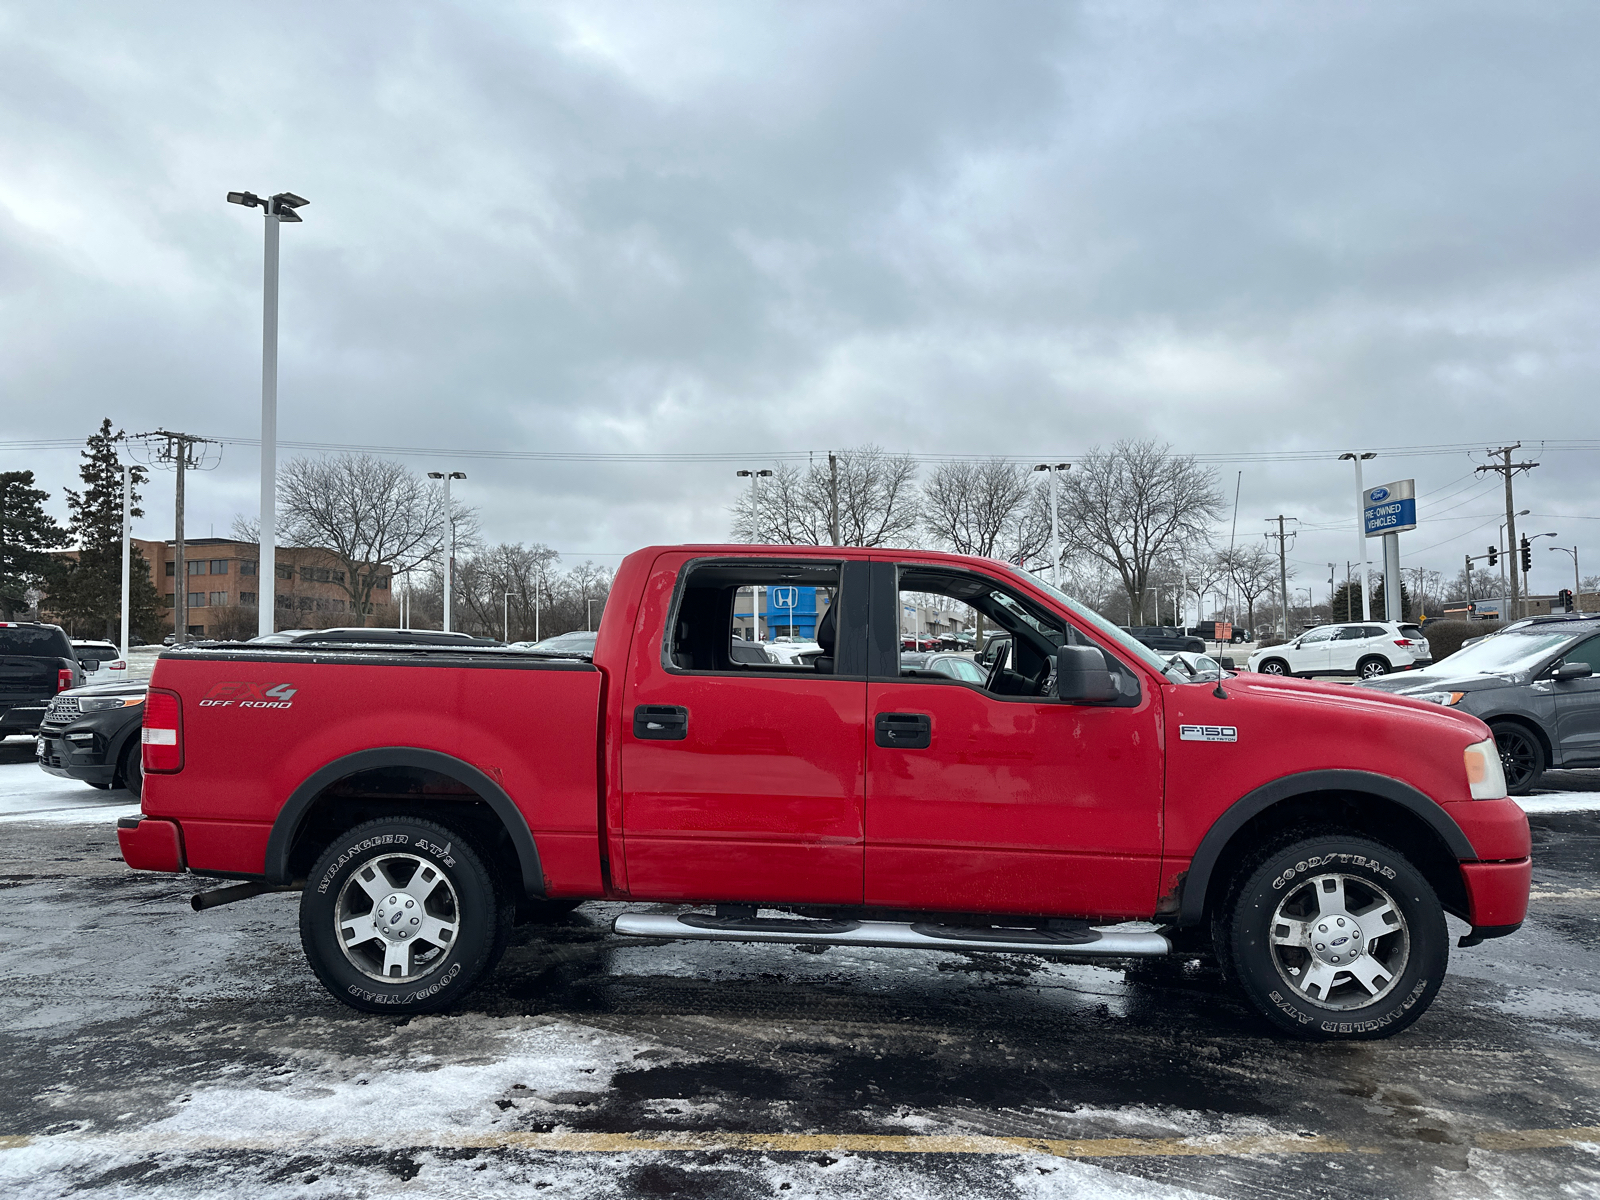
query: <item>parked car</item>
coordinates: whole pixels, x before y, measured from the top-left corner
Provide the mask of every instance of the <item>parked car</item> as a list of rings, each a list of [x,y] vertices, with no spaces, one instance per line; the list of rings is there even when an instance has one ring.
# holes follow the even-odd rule
[[[941,638],[934,634],[902,634],[901,645],[903,650],[914,651],[928,651],[941,649]]]
[[[735,637],[730,640],[730,658],[732,662],[753,665],[776,665],[779,660],[760,643]]]
[[[1217,631],[1221,623],[1214,621],[1204,621],[1194,626],[1185,628],[1183,632],[1189,636],[1196,637],[1208,642],[1218,642]],[[1249,631],[1240,625],[1232,625],[1230,635],[1226,640],[1233,644],[1243,644],[1249,640]]]
[[[86,686],[60,693],[50,701],[38,731],[35,748],[37,764],[48,774],[77,779],[101,789],[121,787],[138,797],[142,792],[141,725],[148,688],[144,682],[119,682]]]
[[[598,634],[593,631],[573,631],[532,642],[519,642],[511,644],[513,648],[551,655],[588,657],[593,655]]]
[[[1166,656],[1169,662],[1177,666],[1193,678],[1220,678],[1225,671],[1232,671],[1233,659],[1218,660],[1207,654],[1198,654],[1188,651],[1178,651]]]
[[[1536,620],[1497,633],[1415,674],[1368,681],[1364,686],[1441,705],[1472,714],[1485,722],[1494,733],[1510,795],[1526,794],[1548,768],[1600,767],[1600,619]]]
[[[457,631],[402,629],[387,627],[336,627],[326,629],[281,631],[249,639],[249,644],[280,644],[463,645],[501,646],[505,644],[495,639],[478,637]]]
[[[809,639],[794,640],[784,637],[765,644],[765,649],[779,665],[793,665],[822,656],[824,652],[823,648],[817,641]]]
[[[1012,642],[1009,635],[994,630],[984,633],[983,648],[975,655],[975,661],[986,669],[993,666],[995,662],[1009,656]]]
[[[84,684],[84,671],[64,630],[55,625],[32,622],[0,622],[0,736],[36,732],[50,699],[59,693]]]
[[[1123,627],[1125,631],[1150,648],[1167,653],[1182,651],[1201,654],[1206,652],[1205,641],[1176,627],[1158,626]]]
[[[74,654],[83,670],[85,684],[93,684],[122,681],[127,678],[128,664],[118,648],[110,642],[73,639],[71,643]]]
[[[967,683],[985,684],[989,673],[969,656],[956,652],[935,652],[931,653],[901,653],[901,676],[925,677],[930,674],[942,676]]]
[[[159,658],[145,708],[143,815],[119,821],[119,845],[130,868],[220,877],[227,885],[194,897],[198,909],[298,886],[302,943],[311,971],[339,1001],[390,1020],[455,1005],[495,967],[517,916],[593,898],[624,903],[612,926],[621,937],[1039,955],[1100,964],[1212,951],[1259,1019],[1292,1036],[1345,1040],[1384,1038],[1416,1021],[1438,992],[1450,952],[1449,910],[1470,925],[1463,946],[1514,932],[1526,916],[1531,870],[1528,818],[1506,792],[1494,740],[1475,716],[1367,691],[1239,676],[1186,683],[1165,659],[1057,591],[1003,562],[933,552],[728,545],[645,548],[620,564],[591,662],[492,648],[353,646],[336,655],[266,644],[177,649]],[[1009,648],[979,686],[901,674],[896,616],[904,594],[938,594],[971,606],[1008,635]],[[755,671],[729,657],[736,596],[776,584],[825,588],[834,599],[818,627],[821,656],[808,668]],[[260,1002],[296,1006],[293,987]]]
[[[1414,623],[1358,622],[1319,626],[1299,636],[1295,641],[1258,649],[1248,658],[1247,669],[1263,674],[1306,677],[1353,675],[1364,680],[1423,667],[1432,662],[1430,646],[1420,627]]]

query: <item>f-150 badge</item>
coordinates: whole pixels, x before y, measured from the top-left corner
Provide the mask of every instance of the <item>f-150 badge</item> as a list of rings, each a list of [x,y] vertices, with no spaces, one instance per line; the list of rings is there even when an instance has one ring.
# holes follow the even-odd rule
[[[1237,728],[1232,726],[1202,725],[1183,724],[1179,726],[1180,740],[1214,742],[1225,742],[1232,743],[1237,741]]]

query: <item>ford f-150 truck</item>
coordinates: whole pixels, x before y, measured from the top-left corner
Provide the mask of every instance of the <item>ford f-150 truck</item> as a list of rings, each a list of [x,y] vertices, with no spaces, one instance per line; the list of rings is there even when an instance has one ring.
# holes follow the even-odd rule
[[[1429,703],[1299,680],[1245,675],[1196,680],[1063,593],[1001,562],[932,552],[805,547],[690,546],[641,549],[620,566],[590,660],[513,648],[390,645],[193,647],[161,655],[145,707],[143,816],[118,823],[129,866],[236,881],[193,898],[197,909],[272,890],[300,890],[300,939],[313,971],[336,997],[361,1010],[409,1014],[450,1006],[494,968],[516,919],[598,898],[681,908],[621,914],[614,931],[636,937],[1018,953],[1116,965],[1211,955],[1251,1005],[1282,1032],[1323,1039],[1383,1038],[1414,1022],[1439,990],[1448,960],[1447,912],[1471,925],[1462,946],[1513,932],[1524,919],[1530,883],[1530,836],[1487,728],[1475,718]],[[900,665],[901,593],[938,594],[1011,639],[978,683]],[[795,664],[753,661],[730,654],[737,596],[751,587],[816,588],[820,655]]]

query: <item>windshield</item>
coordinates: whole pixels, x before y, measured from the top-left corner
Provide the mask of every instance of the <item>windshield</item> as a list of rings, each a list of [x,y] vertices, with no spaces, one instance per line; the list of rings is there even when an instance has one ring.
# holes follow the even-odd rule
[[[1013,574],[1025,579],[1048,594],[1066,609],[1127,653],[1172,680],[1180,682],[1189,682],[1192,678],[1185,672],[1173,669],[1164,656],[1141,643],[1114,624],[1042,579],[1022,571],[1010,564],[999,564]]]
[[[1532,668],[1558,648],[1574,639],[1572,631],[1558,632],[1536,628],[1507,631],[1464,648],[1435,665],[1433,672],[1447,670],[1459,674],[1482,673],[1492,674],[1521,672]]]

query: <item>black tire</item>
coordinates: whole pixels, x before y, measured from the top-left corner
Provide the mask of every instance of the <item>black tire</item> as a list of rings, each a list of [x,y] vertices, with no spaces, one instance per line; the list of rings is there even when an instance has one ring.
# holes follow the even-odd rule
[[[1257,669],[1257,673],[1280,676],[1287,676],[1291,674],[1287,662],[1279,658],[1270,658],[1262,661]]]
[[[1392,668],[1388,660],[1380,656],[1371,656],[1360,661],[1357,666],[1357,676],[1362,679],[1378,678],[1390,673]]]
[[[137,739],[131,739],[130,744],[124,751],[113,784],[127,790],[133,797],[138,798],[142,796],[142,745]]]
[[[1524,795],[1536,785],[1546,767],[1544,748],[1538,736],[1526,727],[1516,722],[1499,722],[1491,726],[1500,755],[1509,796]]]
[[[1214,915],[1213,935],[1220,966],[1254,1009],[1281,1032],[1312,1040],[1376,1040],[1393,1035],[1420,1018],[1438,992],[1448,961],[1448,930],[1441,902],[1423,876],[1397,850],[1366,837],[1334,830],[1274,844],[1245,861],[1227,898]],[[1383,915],[1385,904],[1396,919]]]
[[[515,906],[496,892],[493,876],[469,841],[459,832],[435,822],[408,816],[372,819],[344,833],[325,850],[310,873],[300,904],[301,942],[313,972],[333,996],[363,1011],[409,1014],[438,1011],[458,1003],[494,967],[507,943]],[[372,937],[359,940],[363,921],[371,922]],[[417,941],[402,940],[409,931]]]

